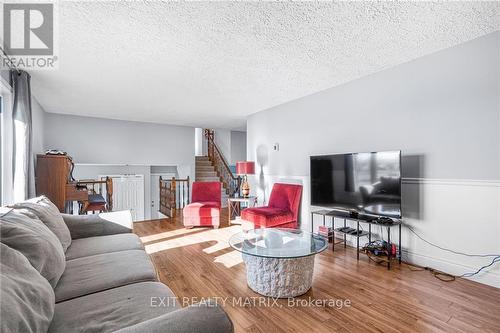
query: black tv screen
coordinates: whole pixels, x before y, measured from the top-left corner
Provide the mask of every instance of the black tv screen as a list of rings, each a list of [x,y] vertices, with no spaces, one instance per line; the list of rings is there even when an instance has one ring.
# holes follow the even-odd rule
[[[356,153],[316,156],[310,156],[311,194],[311,205],[338,210],[362,214],[397,218],[401,218],[401,151],[384,151],[382,152]]]

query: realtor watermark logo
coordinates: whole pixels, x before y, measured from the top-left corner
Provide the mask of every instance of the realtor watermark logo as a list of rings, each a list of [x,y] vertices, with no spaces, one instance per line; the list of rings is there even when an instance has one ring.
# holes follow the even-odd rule
[[[295,307],[317,307],[328,308],[336,310],[341,310],[352,307],[352,303],[350,299],[336,299],[332,298],[318,299],[312,297],[302,298],[291,298],[283,299],[259,296],[247,297],[221,297],[217,296],[207,297],[181,297],[183,298],[154,296],[150,298],[150,307],[165,307],[180,306],[184,307],[191,306],[205,306],[209,307],[220,306],[227,306],[248,308],[251,307],[272,307],[276,308]]]
[[[56,69],[58,61],[56,37],[56,8],[54,4],[50,2],[26,3],[18,3],[4,3],[2,7],[3,31],[3,48],[10,58],[10,62],[18,68],[23,69]],[[2,58],[1,68],[9,67],[9,60]]]

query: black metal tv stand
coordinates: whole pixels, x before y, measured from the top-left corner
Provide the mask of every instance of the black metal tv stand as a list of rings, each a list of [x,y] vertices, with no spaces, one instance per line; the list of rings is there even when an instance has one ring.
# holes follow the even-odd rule
[[[376,218],[362,215],[358,216],[353,216],[347,212],[345,212],[334,210],[328,210],[324,209],[324,210],[311,211],[311,232],[314,233],[314,215],[318,215],[323,216],[323,225],[326,225],[326,218],[327,216],[331,217],[334,231],[332,250],[335,251],[335,244],[343,244],[345,249],[347,245],[347,234],[356,238],[357,261],[359,258],[360,251],[359,246],[359,239],[362,237],[368,237],[368,242],[371,243],[372,239],[372,225],[382,226],[387,228],[387,242],[391,244],[391,227],[398,227],[398,250],[396,255],[394,258],[389,251],[387,257],[387,268],[390,269],[392,260],[396,258],[401,265],[402,244],[401,246],[401,231],[402,221],[398,219],[392,219],[392,223],[380,223]],[[356,233],[354,235],[341,231],[342,227],[335,228],[335,218],[343,219],[343,228],[347,227],[347,220],[356,221]],[[335,242],[335,234],[343,234],[343,240],[339,242]],[[364,223],[368,224],[368,231],[360,230],[360,223]]]

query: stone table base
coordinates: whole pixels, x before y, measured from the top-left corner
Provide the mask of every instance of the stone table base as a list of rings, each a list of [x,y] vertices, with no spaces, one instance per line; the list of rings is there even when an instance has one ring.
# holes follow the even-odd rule
[[[296,297],[305,293],[311,288],[314,265],[314,255],[297,258],[288,258],[284,259],[260,257],[242,254],[243,259],[246,265],[247,273],[247,283],[250,288],[261,295],[278,298]]]

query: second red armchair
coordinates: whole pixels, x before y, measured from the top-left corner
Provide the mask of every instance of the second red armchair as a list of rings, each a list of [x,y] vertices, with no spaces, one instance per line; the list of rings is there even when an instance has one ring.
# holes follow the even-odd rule
[[[298,228],[298,218],[302,189],[302,185],[292,184],[275,183],[271,192],[269,203],[267,206],[244,209],[241,214],[241,218],[245,220],[253,223],[255,228],[271,228],[275,227],[284,228]]]

